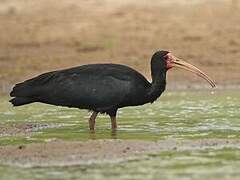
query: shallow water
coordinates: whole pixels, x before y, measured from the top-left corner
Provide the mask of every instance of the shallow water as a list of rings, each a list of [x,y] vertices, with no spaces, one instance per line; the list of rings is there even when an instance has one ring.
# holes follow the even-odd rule
[[[142,106],[124,108],[119,110],[118,115],[118,121],[119,129],[115,134],[111,134],[109,117],[105,115],[99,115],[96,122],[97,130],[95,134],[90,134],[88,130],[88,125],[87,121],[90,113],[85,110],[81,110],[70,108],[66,108],[40,104],[38,103],[21,107],[13,108],[7,102],[7,98],[0,98],[0,125],[25,123],[30,124],[37,124],[38,126],[32,129],[35,133],[31,135],[14,136],[0,135],[0,144],[9,144],[25,142],[48,141],[52,139],[81,140],[110,138],[129,139],[155,140],[173,138],[179,139],[208,138],[240,138],[240,93],[237,91],[220,91],[212,92],[208,91],[204,92],[179,92],[167,92],[155,103]]]
[[[187,139],[221,138],[228,139],[238,139],[240,135],[240,93],[237,91],[218,91],[214,92],[206,91],[184,92],[180,91],[178,92],[166,92],[157,102],[138,107],[130,107],[121,109],[118,114],[118,120],[119,128],[116,134],[112,134],[110,128],[110,121],[108,117],[104,115],[100,115],[97,120],[97,130],[95,134],[89,134],[87,120],[90,113],[84,110],[71,109],[40,104],[35,104],[17,108],[12,108],[7,102],[8,98],[4,97],[0,99],[0,126],[5,126],[15,124],[43,124],[44,126],[36,126],[33,134],[21,135],[16,136],[0,135],[0,142],[1,145],[49,141],[57,139],[74,140],[103,139],[113,139],[111,138],[126,139],[157,140],[170,138],[182,140]],[[240,147],[231,149],[213,149],[197,151],[171,152],[164,152],[157,154],[150,154],[135,160],[113,163],[43,168],[44,167],[25,168],[4,166],[0,166],[0,179],[55,179],[130,179],[187,179],[240,179]],[[41,128],[45,126],[49,128]]]

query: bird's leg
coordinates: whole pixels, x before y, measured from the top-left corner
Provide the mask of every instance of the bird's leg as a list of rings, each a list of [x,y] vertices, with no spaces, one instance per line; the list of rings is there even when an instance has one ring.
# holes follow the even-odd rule
[[[111,120],[112,131],[113,130],[114,132],[117,128],[116,116],[110,116]]]
[[[95,129],[95,120],[97,116],[98,112],[96,112],[94,111],[89,119],[89,129],[92,131],[96,130]]]
[[[116,131],[117,127],[116,117],[117,113],[117,109],[113,109],[109,111],[106,113],[110,116],[111,120],[112,131]]]

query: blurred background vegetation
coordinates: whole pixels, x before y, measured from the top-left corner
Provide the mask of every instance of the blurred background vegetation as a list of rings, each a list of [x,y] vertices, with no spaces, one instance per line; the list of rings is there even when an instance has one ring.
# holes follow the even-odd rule
[[[156,50],[163,49],[171,51],[174,55],[182,58],[198,66],[216,80],[218,86],[225,88],[231,87],[235,88],[240,86],[240,12],[240,2],[236,0],[158,0],[123,0],[119,1],[111,0],[37,0],[0,0],[0,93],[7,93],[13,84],[43,72],[90,63],[119,63],[128,65],[140,71],[150,79],[149,59]],[[168,77],[168,88],[178,88],[199,87],[203,84],[209,86],[204,81],[186,72],[179,70],[172,70]]]

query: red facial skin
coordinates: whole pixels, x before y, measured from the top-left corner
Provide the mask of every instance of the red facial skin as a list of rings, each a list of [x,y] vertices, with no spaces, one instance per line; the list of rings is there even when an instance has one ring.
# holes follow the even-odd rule
[[[174,60],[171,54],[169,52],[166,56],[165,54],[165,57],[164,57],[167,64],[167,70],[169,70],[169,69],[173,68],[173,63],[172,63]]]

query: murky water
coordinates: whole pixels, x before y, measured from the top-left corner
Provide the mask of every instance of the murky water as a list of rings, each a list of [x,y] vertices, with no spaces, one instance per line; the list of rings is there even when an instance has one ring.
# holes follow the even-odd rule
[[[5,126],[15,124],[19,125],[24,124],[37,124],[35,128],[31,128],[35,133],[26,135],[14,136],[0,133],[0,145],[49,141],[53,139],[78,140],[119,138],[120,139],[131,139],[152,140],[167,139],[171,138],[178,139],[196,139],[213,138],[236,139],[240,138],[240,93],[237,91],[217,91],[213,93],[208,91],[204,92],[181,92],[166,92],[157,102],[138,107],[130,107],[121,109],[118,114],[118,119],[119,129],[116,134],[111,134],[109,117],[104,115],[100,115],[97,120],[97,132],[94,134],[89,134],[87,120],[90,114],[86,111],[39,104],[35,104],[17,108],[13,108],[5,101],[9,100],[5,97],[0,99],[0,126]],[[138,160],[110,164],[86,165],[76,166],[41,168],[16,168],[4,166],[0,166],[0,179],[42,179],[80,179],[173,179],[240,179],[240,151],[237,147],[236,149],[227,149],[186,152],[166,152],[158,154],[147,155]]]
[[[33,135],[17,137],[0,136],[0,144],[9,144],[21,142],[43,141],[47,141],[53,138],[81,140],[109,138],[155,140],[170,138],[184,139],[195,138],[240,138],[240,95],[237,91],[227,92],[217,91],[213,93],[208,91],[206,92],[167,92],[155,103],[137,107],[129,107],[118,110],[118,120],[119,128],[117,133],[113,135],[110,130],[110,120],[108,116],[104,115],[97,116],[97,130],[96,134],[89,134],[87,121],[90,113],[85,110],[72,109],[40,104],[35,104],[14,108],[7,102],[7,98],[0,99],[0,125],[28,123],[31,124],[37,124]]]

